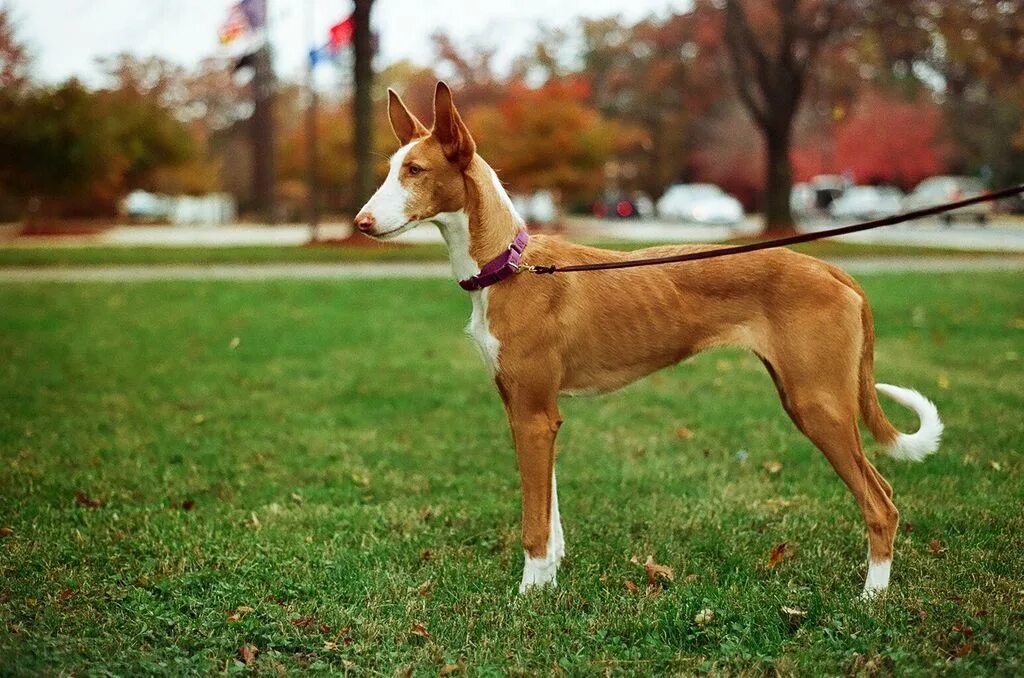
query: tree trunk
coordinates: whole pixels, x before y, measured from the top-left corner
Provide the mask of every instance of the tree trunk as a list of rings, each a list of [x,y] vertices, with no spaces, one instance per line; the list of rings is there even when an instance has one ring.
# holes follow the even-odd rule
[[[766,235],[793,235],[796,230],[790,207],[790,195],[792,187],[792,168],[790,156],[790,125],[786,124],[778,127],[766,127],[764,131],[767,154],[767,165],[766,169],[764,225],[762,233]]]
[[[373,137],[371,89],[373,77],[372,65],[373,43],[370,21],[373,0],[355,0],[353,41],[354,55],[354,119],[355,139],[357,208],[369,198],[373,191],[373,170],[372,159]]]

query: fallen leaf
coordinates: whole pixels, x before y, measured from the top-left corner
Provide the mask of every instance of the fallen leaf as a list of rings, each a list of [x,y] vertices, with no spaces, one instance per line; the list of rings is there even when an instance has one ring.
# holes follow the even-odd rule
[[[693,583],[699,580],[699,575],[695,574],[690,574],[685,577],[684,582],[688,584]]]
[[[429,561],[432,559],[433,555],[431,550],[427,549],[421,553],[421,560],[425,561]]]
[[[206,416],[200,413],[201,414],[196,414],[193,418],[193,423],[198,425],[203,424],[206,420]]]
[[[13,528],[4,526],[6,527],[0,527],[0,538],[5,538],[10,536],[14,534]]]
[[[457,664],[446,664],[441,668],[439,672],[439,676],[447,676],[451,674],[456,672],[461,671],[461,666]]]
[[[417,588],[417,591],[420,596],[426,597],[430,595],[433,589],[434,583],[432,579],[429,579],[426,581]]]
[[[914,528],[913,524],[909,521],[905,521],[903,525],[904,530],[906,534],[910,534],[913,532]]]
[[[779,473],[783,467],[782,463],[776,460],[767,461],[762,465],[764,470],[770,475],[773,475]]]
[[[602,575],[600,576],[599,577],[599,581],[603,583],[606,583],[609,579],[609,575]]]
[[[65,601],[75,596],[74,590],[67,588],[60,592],[59,596],[60,600]]]
[[[714,610],[709,608],[703,609],[695,615],[694,620],[698,625],[703,626],[711,622],[715,616]]]
[[[940,373],[937,378],[937,384],[940,389],[947,390],[950,388],[950,380],[948,376],[944,373]]]
[[[187,499],[182,502],[181,507],[184,511],[190,511],[194,509],[195,505],[195,501],[191,499]]]
[[[773,547],[770,552],[768,562],[767,564],[769,568],[774,568],[785,560],[788,560],[792,558],[794,554],[794,550],[787,542],[783,542]]]
[[[370,483],[369,479],[366,475],[353,472],[351,476],[352,481],[356,484],[363,487],[367,487]]]
[[[83,493],[79,492],[75,498],[77,503],[81,506],[89,508],[98,508],[103,506],[104,502],[100,499],[92,498]]]
[[[293,492],[291,495],[291,500],[295,503],[300,505],[304,502],[304,498],[300,493]]]
[[[240,337],[236,336],[231,339],[229,343],[229,349],[233,350],[237,348],[240,344]]]
[[[247,665],[254,661],[259,651],[255,645],[244,645],[239,649],[238,654],[242,662]]]
[[[938,539],[931,539],[929,542],[929,549],[932,554],[938,555],[946,551],[946,549]]]
[[[253,528],[258,529],[262,526],[255,512],[251,512],[249,517],[245,521],[247,525]]]
[[[973,647],[972,643],[968,642],[963,644],[959,646],[953,654],[952,659],[962,658],[968,654],[972,651]]]
[[[961,622],[958,622],[953,625],[952,630],[961,634],[968,638],[972,637],[974,634],[974,628],[967,626]]]
[[[675,429],[675,433],[676,437],[680,440],[689,440],[693,438],[695,434],[692,430],[684,426],[680,426]]]
[[[996,461],[990,461],[990,465],[993,470],[998,471],[1002,470],[1002,466],[1000,462]]]
[[[644,565],[648,580],[648,584],[651,588],[657,586],[657,581],[659,577],[672,581],[674,580],[674,569],[668,566],[657,564],[654,561],[653,556],[649,555]]]
[[[807,615],[807,611],[798,607],[782,606],[781,610],[790,628],[794,630],[802,624]]]
[[[632,593],[639,593],[639,587],[635,583],[630,580],[625,580],[624,583],[625,588]]]
[[[247,614],[254,611],[254,608],[247,606],[241,606],[228,613],[227,622],[235,622],[239,621]]]
[[[425,626],[419,622],[415,622],[410,631],[411,634],[425,638],[429,638],[430,635]]]

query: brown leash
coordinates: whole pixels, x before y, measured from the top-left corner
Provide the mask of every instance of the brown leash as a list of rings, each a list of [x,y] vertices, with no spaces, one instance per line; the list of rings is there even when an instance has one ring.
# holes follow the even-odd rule
[[[518,270],[544,274],[604,270],[637,267],[709,259],[798,244],[825,238],[858,232],[940,214],[964,207],[988,201],[994,201],[1024,192],[1024,184],[953,202],[917,210],[875,220],[846,226],[759,242],[664,257],[564,266],[522,265]]]

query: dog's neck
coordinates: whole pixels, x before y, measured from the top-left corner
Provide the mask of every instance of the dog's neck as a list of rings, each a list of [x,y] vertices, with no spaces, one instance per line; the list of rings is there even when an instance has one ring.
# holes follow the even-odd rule
[[[505,251],[524,225],[493,169],[477,155],[465,171],[466,207],[461,211],[441,214],[433,219],[447,244],[455,277],[460,280],[474,276],[488,262]]]

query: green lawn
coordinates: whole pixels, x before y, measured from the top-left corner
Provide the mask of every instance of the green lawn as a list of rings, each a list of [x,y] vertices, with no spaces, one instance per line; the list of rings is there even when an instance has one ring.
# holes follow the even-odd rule
[[[471,674],[723,672],[825,674],[1021,674],[1024,664],[1024,278],[1010,274],[862,276],[876,310],[878,379],[919,388],[936,401],[948,427],[943,449],[920,465],[901,464],[870,452],[893,486],[902,516],[891,593],[878,605],[859,604],[867,540],[852,498],[818,452],[794,431],[757,359],[731,350],[707,354],[611,396],[564,401],[559,468],[560,500],[568,551],[556,591],[520,597],[519,499],[514,459],[499,400],[463,330],[469,301],[448,281],[0,285],[0,527],[0,674],[120,674],[302,670],[433,675],[454,664]],[[675,569],[675,582],[650,592],[641,562],[649,555]],[[893,421],[907,430],[913,416],[887,403]],[[785,541],[789,558],[769,568],[769,552]],[[244,667],[241,647],[258,648]],[[704,609],[714,610],[709,622],[694,621]],[[789,617],[783,605],[807,612]]]
[[[175,264],[234,264],[393,261],[447,261],[447,252],[442,244],[414,245],[390,245],[362,246],[315,245],[311,246],[147,247],[116,247],[110,246],[63,248],[0,248],[0,266],[37,267],[58,267],[131,264],[136,265]],[[796,246],[792,249],[819,257],[928,256],[982,257],[991,255],[1008,256],[1007,252],[962,251],[957,249],[848,243],[836,241],[819,241]],[[663,242],[586,241],[591,245],[620,250],[637,249]]]

